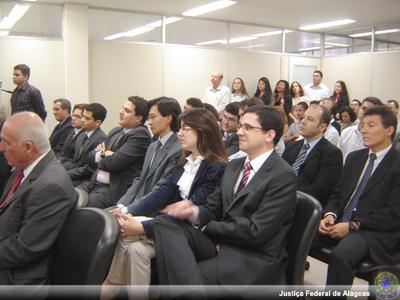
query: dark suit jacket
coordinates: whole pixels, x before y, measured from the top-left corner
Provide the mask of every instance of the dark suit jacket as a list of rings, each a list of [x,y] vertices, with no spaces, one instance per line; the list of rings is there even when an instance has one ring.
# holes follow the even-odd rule
[[[76,145],[76,141],[77,141],[79,136],[85,131],[81,130],[75,135],[75,132],[73,128],[68,135],[65,143],[64,144],[63,148],[59,154],[58,158],[59,158],[62,163],[63,163],[69,160],[73,159]]]
[[[58,124],[54,129],[49,138],[50,144],[52,149],[58,158],[59,155],[60,156],[65,143],[72,129],[71,123],[72,119],[70,116],[61,124]]]
[[[169,138],[165,144],[161,149],[158,161],[151,164],[152,159],[154,155],[157,142],[154,142],[149,145],[144,161],[143,168],[140,174],[140,177],[134,179],[132,184],[125,194],[120,199],[117,203],[127,206],[135,201],[135,203],[141,201],[142,197],[149,193],[166,179],[175,166],[177,161],[182,154],[182,148],[176,133],[175,133],[169,137]]]
[[[105,142],[107,148],[114,152],[113,155],[104,157],[97,165],[98,169],[105,171],[110,173],[110,183],[109,187],[112,198],[115,202],[126,192],[132,183],[134,178],[139,176],[143,165],[145,155],[148,147],[151,141],[151,137],[148,130],[145,126],[141,125],[130,131],[121,138],[117,144],[116,142],[123,129],[122,127],[117,127],[111,130]],[[96,164],[94,162],[94,151],[90,160],[92,168],[96,168]]]
[[[239,151],[239,142],[238,137],[236,133],[231,133],[224,142],[224,146],[227,153],[227,156],[229,156]]]
[[[147,195],[138,203],[134,203],[128,206],[128,212],[136,216],[148,216],[153,217],[159,214],[159,211],[168,205],[182,200],[179,189],[178,182],[184,172],[184,167],[176,166],[174,170],[166,180],[155,188],[152,192]],[[191,201],[197,205],[203,204],[209,194],[211,194],[219,183],[225,169],[225,164],[219,163],[214,163],[204,160],[203,160],[200,165],[190,189],[188,197]]]
[[[55,157],[54,153],[50,151],[34,168],[29,175],[21,184],[7,203],[0,211],[0,284],[44,284],[48,278],[51,264],[51,249],[67,216],[75,201],[75,191],[67,173]],[[3,196],[7,193],[16,174],[20,170],[17,170],[9,181]]]
[[[299,170],[298,179],[298,190],[311,195],[320,201],[321,205],[325,206],[327,200],[330,195],[339,181],[342,170],[342,154],[340,150],[323,137],[321,139],[310,152],[307,156],[305,161]],[[303,145],[304,139],[299,141],[295,141],[287,144],[284,152],[282,156],[290,165],[294,164]]]
[[[273,151],[249,183],[235,196],[233,190],[246,158],[232,160],[227,166],[220,185],[213,194],[208,197],[205,205],[199,207],[199,214],[200,226],[206,225],[204,231],[207,235],[221,246],[219,254],[215,257],[216,261],[217,280],[222,284],[284,284],[285,280],[286,244],[286,237],[291,225],[296,203],[296,178],[292,168]]]
[[[74,155],[72,159],[63,162],[63,166],[67,169],[75,187],[84,181],[90,179],[94,171],[87,163],[88,157],[91,151],[96,148],[98,144],[103,143],[107,136],[100,128],[97,128],[90,136],[85,142],[85,133],[78,136],[75,144]],[[81,146],[83,146],[82,150],[80,152]]]
[[[364,237],[368,244],[369,251],[372,261],[379,264],[394,264],[399,262],[400,258],[398,247],[400,240],[400,157],[398,152],[392,147],[371,176],[358,202],[357,209],[353,214],[353,220],[360,221],[360,227],[358,233]],[[349,154],[346,160],[340,182],[330,198],[325,208],[325,212],[332,212],[336,214],[339,221],[350,198],[354,191],[363,169],[368,158],[368,153],[369,149],[362,149]]]

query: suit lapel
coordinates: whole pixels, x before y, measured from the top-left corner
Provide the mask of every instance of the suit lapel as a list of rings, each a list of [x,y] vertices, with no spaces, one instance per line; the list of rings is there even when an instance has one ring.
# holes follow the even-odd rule
[[[192,183],[190,189],[188,196],[190,198],[191,194],[192,196],[193,191],[197,184],[199,180],[199,178],[203,177],[203,173],[205,168],[209,165],[209,162],[205,160],[203,160],[200,165],[198,170]]]
[[[363,159],[359,159],[355,160],[354,165],[351,170],[352,176],[346,179],[349,181],[349,189],[345,195],[345,199],[350,199],[351,195],[352,195],[359,180],[364,167],[367,159],[368,157],[368,149],[365,149],[361,157]]]
[[[309,161],[313,159],[319,155],[321,147],[325,144],[326,141],[323,136],[320,141],[317,143],[306,157],[306,158],[301,168]]]
[[[388,170],[390,170],[394,160],[396,156],[395,149],[392,147],[383,159],[375,170],[372,175],[369,179],[363,193],[364,194],[377,185],[379,181],[383,179],[387,174],[389,174]]]
[[[165,159],[168,158],[168,154],[171,148],[174,144],[176,142],[177,138],[176,134],[174,133],[167,141],[163,147],[161,149],[158,161],[159,162],[160,162]],[[151,177],[156,170],[159,164],[157,164],[157,162],[153,162],[150,168],[146,177],[147,178]],[[150,157],[149,161],[149,165],[154,155],[155,149],[155,143],[154,146],[152,149],[151,157]]]
[[[24,193],[27,188],[28,188],[32,181],[36,180],[39,175],[40,175],[42,171],[47,165],[55,156],[52,150],[50,150],[39,162],[34,168],[28,176],[21,184],[17,189],[15,192],[8,201],[4,207],[4,209],[7,207],[17,199],[18,199],[21,194]],[[15,175],[19,170],[16,170]],[[13,178],[15,177],[14,175]]]

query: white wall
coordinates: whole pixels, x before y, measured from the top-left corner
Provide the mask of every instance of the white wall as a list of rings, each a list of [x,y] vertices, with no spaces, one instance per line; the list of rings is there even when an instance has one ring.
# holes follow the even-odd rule
[[[40,89],[46,108],[48,115],[46,122],[48,129],[52,130],[56,123],[52,114],[52,104],[54,99],[64,96],[64,74],[63,51],[63,41],[56,41],[29,39],[22,39],[0,38],[0,78],[3,82],[3,88],[12,91],[15,87],[12,80],[13,67],[17,64],[24,63],[31,67],[31,76],[29,82],[33,85]],[[11,95],[1,91],[1,100],[7,111],[10,112],[10,107],[9,102]]]

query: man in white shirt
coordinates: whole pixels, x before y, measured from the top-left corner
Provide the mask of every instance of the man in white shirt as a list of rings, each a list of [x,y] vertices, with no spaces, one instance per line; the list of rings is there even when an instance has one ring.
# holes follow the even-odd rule
[[[193,285],[284,284],[285,271],[284,262],[287,232],[290,228],[295,207],[296,191],[296,177],[291,167],[280,158],[273,149],[283,134],[283,124],[279,112],[271,107],[253,106],[246,111],[241,119],[238,132],[240,149],[247,153],[247,157],[231,161],[227,166],[219,187],[207,199],[207,204],[197,206],[187,199],[171,205],[162,211],[167,215],[157,217],[152,225],[155,239],[158,276],[161,285]],[[193,296],[204,296],[201,291]],[[181,221],[187,219],[193,224]]]
[[[354,125],[347,128],[343,130],[338,142],[337,147],[342,151],[343,157],[343,162],[345,162],[347,157],[350,152],[365,148],[363,144],[362,136],[360,130],[360,121],[362,120],[364,112],[369,108],[382,104],[381,100],[375,97],[366,97],[363,101],[358,114],[358,119],[356,120]]]
[[[231,97],[232,97],[230,89],[226,86],[222,84],[223,76],[222,72],[216,70],[212,73],[211,78],[211,86],[206,89],[202,101],[206,103],[213,105],[219,114],[223,115],[222,114],[225,108],[225,106],[231,102]]]
[[[327,86],[321,83],[323,77],[323,73],[319,70],[315,70],[313,73],[313,83],[307,84],[304,88],[305,96],[311,101],[320,100],[324,98],[326,98],[330,96],[330,92]]]

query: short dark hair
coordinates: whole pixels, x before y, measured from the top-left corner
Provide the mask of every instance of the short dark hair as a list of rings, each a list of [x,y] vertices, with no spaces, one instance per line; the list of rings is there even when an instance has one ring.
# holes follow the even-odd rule
[[[58,98],[53,101],[53,104],[60,103],[63,110],[67,109],[68,113],[71,114],[71,104],[69,100],[65,98]]]
[[[191,97],[186,100],[186,102],[187,104],[195,108],[202,108],[204,107],[203,103],[200,99],[193,97]]]
[[[82,104],[78,104],[74,105],[73,110],[71,111],[76,111],[74,110],[79,109],[83,111],[86,107],[88,105],[85,103],[80,103]]]
[[[384,128],[388,128],[389,126],[393,126],[394,128],[393,135],[392,133],[391,139],[393,140],[395,136],[397,128],[397,118],[394,112],[389,107],[382,105],[377,105],[375,106],[370,108],[365,111],[363,117],[376,115],[380,116],[381,121]]]
[[[23,75],[24,75],[25,77],[26,75],[29,80],[30,74],[30,70],[29,66],[28,66],[25,64],[19,64],[15,66],[14,65],[14,70],[20,70]]]
[[[323,78],[323,74],[322,71],[318,70],[314,70],[313,74],[314,73],[318,73],[321,77],[322,78]]]
[[[203,108],[211,112],[215,117],[217,121],[220,121],[221,120],[220,116],[214,106],[208,103],[203,103],[204,107]]]
[[[175,132],[179,132],[179,127],[178,118],[179,116],[182,112],[180,105],[177,100],[173,98],[163,97],[159,97],[148,102],[148,108],[149,112],[152,106],[156,105],[158,110],[163,117],[166,117],[170,115],[172,117],[172,121],[170,125],[171,130]]]
[[[354,102],[354,101],[358,103],[359,106],[361,106],[361,102],[357,99],[354,99],[350,102]]]
[[[135,107],[135,116],[142,116],[141,124],[144,124],[146,121],[148,117],[148,113],[149,111],[148,106],[148,102],[144,98],[137,96],[132,96],[128,97],[128,99]]]
[[[353,109],[349,106],[346,106],[342,108],[339,112],[340,114],[340,118],[342,115],[342,113],[347,112],[349,115],[351,123],[352,122],[354,122],[357,118],[357,117]]]
[[[256,105],[248,108],[244,113],[251,113],[256,114],[259,122],[263,131],[274,130],[276,134],[273,141],[275,146],[279,141],[283,134],[284,125],[280,113],[273,107],[262,105]]]
[[[395,108],[399,109],[399,104],[396,100],[392,99],[390,100],[388,100],[387,103],[393,103],[395,107]]]
[[[107,111],[105,107],[99,103],[91,103],[86,105],[85,110],[91,112],[95,121],[100,120],[102,123],[105,119],[107,114]]]
[[[256,97],[252,97],[247,99],[242,100],[239,104],[239,108],[244,109],[248,108],[252,106],[259,105],[263,104],[263,102],[260,98]]]
[[[365,100],[362,101],[362,105],[365,102],[369,102],[374,105],[376,106],[379,105],[383,105],[382,101],[379,98],[371,96],[369,96],[363,99]]]
[[[325,107],[321,105],[317,105],[316,107],[319,107],[321,110],[320,124],[325,124],[329,125],[331,120],[331,111],[329,110]]]
[[[307,110],[309,106],[308,105],[306,102],[302,101],[298,103],[294,106],[296,106],[299,105],[303,107],[304,110]]]
[[[314,100],[310,101],[310,106],[313,105],[319,105],[319,102],[321,101],[317,100]]]
[[[225,111],[229,113],[238,117],[239,117],[239,106],[240,106],[239,102],[232,102],[225,106]]]
[[[336,104],[334,99],[330,98],[324,98],[320,100],[319,99],[319,104],[320,106],[322,101],[327,101],[331,102],[332,106],[330,110],[331,115],[332,114],[335,114],[336,110]]]

